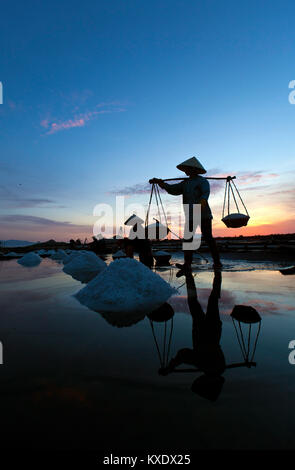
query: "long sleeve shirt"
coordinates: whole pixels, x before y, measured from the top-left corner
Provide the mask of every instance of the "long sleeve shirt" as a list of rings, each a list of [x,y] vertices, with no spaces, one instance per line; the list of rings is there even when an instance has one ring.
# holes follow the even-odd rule
[[[199,175],[195,176],[196,177],[186,179],[176,184],[171,184],[164,183],[163,187],[169,194],[174,195],[182,195],[183,204],[199,204],[202,199],[208,200],[210,193],[210,187],[209,183],[207,179]],[[212,214],[208,203],[202,210],[202,218],[212,218]]]

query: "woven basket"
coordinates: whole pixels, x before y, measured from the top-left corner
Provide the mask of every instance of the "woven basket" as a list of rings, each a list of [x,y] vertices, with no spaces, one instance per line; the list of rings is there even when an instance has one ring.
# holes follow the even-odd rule
[[[239,228],[247,225],[250,218],[249,216],[244,214],[238,213],[233,213],[235,214],[230,214],[222,218],[222,220],[227,227],[230,228]]]

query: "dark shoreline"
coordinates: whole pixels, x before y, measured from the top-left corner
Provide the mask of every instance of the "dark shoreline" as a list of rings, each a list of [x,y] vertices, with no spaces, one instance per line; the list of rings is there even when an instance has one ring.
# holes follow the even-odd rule
[[[216,241],[222,258],[234,260],[289,262],[291,264],[295,262],[295,234],[274,235],[243,237],[216,237]],[[64,249],[79,250],[83,249],[92,251],[99,255],[104,255],[113,253],[118,250],[117,239],[103,239],[86,244],[76,244],[51,240],[22,247],[0,247],[0,260],[7,260],[6,254],[10,252],[21,253],[28,253],[32,251],[42,250],[51,250]],[[182,240],[177,240],[173,239],[169,240],[165,239],[160,241],[156,240],[152,240],[152,248],[154,251],[159,250],[164,250],[171,253],[182,251]],[[195,253],[209,253],[208,247],[203,241],[200,247]],[[41,255],[46,257],[47,255]]]

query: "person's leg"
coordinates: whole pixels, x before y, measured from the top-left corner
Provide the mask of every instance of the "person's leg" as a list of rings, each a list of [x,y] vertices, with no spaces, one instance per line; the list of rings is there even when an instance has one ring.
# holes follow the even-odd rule
[[[176,263],[176,267],[180,270],[176,273],[176,277],[178,278],[184,275],[186,275],[187,272],[191,270],[192,261],[193,255],[194,252],[190,250],[184,250],[184,263],[183,265]]]
[[[193,256],[193,254],[194,252],[190,250],[185,250],[184,253],[184,262],[187,267],[191,267]]]
[[[125,245],[125,252],[127,257],[132,258],[134,257],[134,248],[132,242],[127,242]]]
[[[215,239],[213,238],[212,231],[212,219],[206,218],[207,219],[202,219],[201,224],[201,231],[204,238],[207,243],[211,253],[215,267],[221,267],[222,265],[220,258],[219,253]]]
[[[191,236],[193,232],[193,223],[192,210],[190,206],[188,216],[186,216],[184,230],[184,241],[189,242],[191,243],[193,240],[193,236]],[[194,250],[184,250],[184,266],[188,268],[191,268]]]
[[[150,240],[138,240],[138,244],[139,260],[148,267],[151,268],[153,265],[153,257]]]

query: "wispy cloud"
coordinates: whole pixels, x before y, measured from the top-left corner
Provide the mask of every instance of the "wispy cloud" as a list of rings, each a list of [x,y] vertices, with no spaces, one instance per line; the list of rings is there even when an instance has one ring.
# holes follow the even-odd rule
[[[43,121],[42,120],[41,125],[47,129],[50,129],[45,133],[48,134],[53,134],[62,130],[65,130],[77,127],[83,127],[85,124],[85,119],[81,118],[79,119],[73,119],[75,120],[70,119],[66,121],[62,122],[54,122],[50,123],[47,121]]]
[[[268,188],[272,188],[272,185],[268,185],[260,184],[262,185],[258,185],[247,187],[243,187],[243,192],[248,191],[259,191],[263,190],[264,191],[270,189]]]
[[[57,207],[61,207],[55,200],[48,198],[44,198],[27,196],[22,192],[20,196],[9,188],[1,185],[0,190],[0,207],[5,209],[10,208],[26,208],[41,207],[43,208],[47,206],[52,207],[50,208]]]
[[[1,201],[1,206],[7,208],[30,208],[43,206],[42,207],[49,205],[51,207],[58,207],[60,208],[64,206],[57,205],[55,201],[50,199],[34,198],[27,198],[25,199],[6,199],[5,201]]]
[[[108,194],[115,195],[124,195],[128,196],[135,195],[149,194],[151,191],[151,184],[147,183],[138,183],[133,185],[122,188],[114,189],[109,191]],[[219,191],[224,185],[223,181],[211,180],[210,185],[211,193],[215,193]],[[173,181],[167,183],[169,184],[178,184],[181,180],[181,176],[178,181]],[[161,193],[166,193],[166,191],[160,188],[159,189]]]
[[[58,240],[67,240],[78,237],[82,239],[86,238],[91,239],[92,235],[92,225],[75,224],[68,221],[61,221],[30,215],[16,214],[0,215],[1,233],[1,237],[4,239],[25,239],[34,241],[41,240],[47,240],[51,238]]]
[[[123,187],[125,188],[120,188],[112,190],[109,191],[108,194],[113,195],[124,195],[128,196],[135,195],[149,194],[151,191],[151,185],[148,183],[137,183],[137,184],[129,186]],[[164,191],[160,189],[161,193],[162,192]]]
[[[58,221],[46,218],[36,216],[19,214],[14,214],[10,215],[1,215],[0,217],[0,221],[3,223],[14,223],[18,224],[27,223],[40,225],[53,226],[61,226],[66,227],[74,225],[67,221]],[[83,227],[82,225],[79,227]]]
[[[237,176],[238,185],[242,186],[249,185],[268,179],[275,178],[279,176],[278,174],[274,173],[266,173],[263,171],[256,171],[254,172],[242,172],[232,173],[232,176]],[[150,193],[151,189],[151,185],[148,183],[137,183],[137,184],[109,191],[109,194],[120,195],[137,195],[146,194]],[[225,184],[223,180],[210,180],[210,186],[211,194],[215,194],[221,190]],[[223,173],[218,169],[210,169],[207,173],[208,176],[225,177],[229,174]],[[168,183],[170,184],[176,183],[181,181],[181,175],[179,181],[172,182]],[[160,190],[161,192],[165,192],[164,190]],[[260,188],[258,185],[256,188]],[[252,189],[251,187],[246,189]]]
[[[221,313],[230,313],[236,303],[236,297],[235,293],[225,289],[223,289],[219,304],[220,306]],[[177,295],[172,297],[169,301],[175,312],[176,313],[191,313],[189,307],[187,300],[187,296]],[[198,288],[197,291],[198,295],[198,299],[202,307],[206,310],[209,297],[213,289],[207,288]]]
[[[241,186],[248,185],[262,181],[272,179],[279,177],[279,174],[275,173],[268,173],[262,170],[261,171],[247,172],[240,172],[236,173],[239,183]]]
[[[263,170],[256,171],[240,172],[241,171],[235,172],[234,170],[228,173],[222,172],[219,170],[211,170],[207,173],[218,177],[227,177],[228,175],[235,176],[236,176],[238,181],[241,186],[246,185],[250,185],[254,183],[258,183],[258,182],[279,177],[279,174],[275,173],[270,173],[266,172]]]
[[[86,123],[94,119],[100,115],[114,113],[118,113],[126,111],[126,105],[115,101],[108,103],[100,103],[95,106],[94,109],[83,112],[79,112],[79,106],[75,106],[75,112],[72,118],[66,119],[52,119],[48,117],[42,119],[40,123],[41,127],[46,128],[46,135],[54,134],[57,132],[74,128],[84,127]]]

